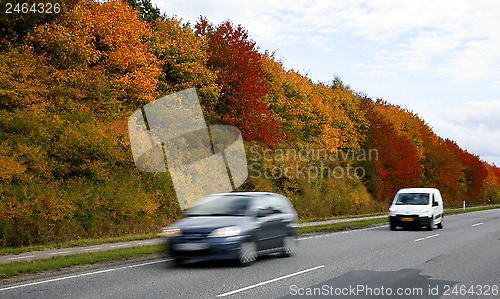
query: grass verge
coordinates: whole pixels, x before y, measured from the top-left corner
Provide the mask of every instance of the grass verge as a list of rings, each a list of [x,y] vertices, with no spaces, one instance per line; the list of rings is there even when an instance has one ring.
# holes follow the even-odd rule
[[[500,208],[500,205],[490,205],[492,206],[476,207],[466,208],[466,210],[463,210],[463,208],[452,209],[446,210],[444,212],[445,215],[450,214],[459,214],[477,211],[485,210],[496,209]]]
[[[44,271],[69,267],[77,265],[90,264],[94,264],[100,262],[127,259],[134,257],[160,253],[164,247],[161,243],[156,245],[152,245],[117,249],[90,253],[54,257],[50,259],[44,259],[31,261],[7,263],[8,264],[0,264],[0,278],[4,279],[22,274],[33,273]]]
[[[375,216],[385,215],[388,213],[386,212],[380,212],[376,213],[363,214],[353,215],[335,216],[319,218],[299,219],[299,223],[315,222],[333,220],[337,219],[356,218],[366,217]]]
[[[368,227],[374,225],[388,222],[388,218],[378,218],[374,219],[351,221],[347,222],[335,223],[323,225],[302,227],[298,228],[300,236],[301,235],[315,233],[324,233],[335,232],[350,229],[354,229]]]
[[[17,254],[27,252],[47,250],[54,249],[60,249],[73,247],[97,245],[107,243],[113,243],[130,241],[151,239],[158,238],[158,233],[148,233],[150,234],[131,235],[127,236],[115,237],[102,238],[92,239],[83,239],[65,242],[61,243],[57,243],[44,245],[39,245],[18,247],[14,247],[0,248],[0,255]]]

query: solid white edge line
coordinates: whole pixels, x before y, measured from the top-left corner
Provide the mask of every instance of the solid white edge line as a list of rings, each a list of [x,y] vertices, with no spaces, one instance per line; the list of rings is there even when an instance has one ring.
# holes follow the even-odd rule
[[[19,288],[36,285],[53,282],[69,279],[87,276],[98,274],[102,273],[111,272],[124,269],[137,267],[149,265],[164,262],[172,260],[170,259],[164,259],[160,260],[148,262],[139,264],[135,264],[122,267],[102,270],[91,272],[84,273],[68,276],[61,277],[52,279],[35,282],[17,285],[12,286],[3,288],[0,288],[0,291],[4,291]]]
[[[225,293],[216,296],[219,297],[224,297],[250,289],[254,288],[271,283],[291,277],[309,272],[318,269],[325,267],[325,265],[320,265],[322,266],[318,266],[290,274],[273,279],[265,281],[252,285],[242,288]]]
[[[477,225],[481,225],[484,223],[481,222],[479,223],[473,224],[472,227],[479,226]]]

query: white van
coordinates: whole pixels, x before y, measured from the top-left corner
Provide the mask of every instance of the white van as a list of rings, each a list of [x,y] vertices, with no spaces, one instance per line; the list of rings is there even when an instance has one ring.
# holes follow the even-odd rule
[[[439,190],[434,188],[407,188],[399,190],[391,204],[389,211],[390,229],[394,230],[398,227],[425,227],[429,230],[433,230],[434,225],[441,229],[443,226],[443,201]]]

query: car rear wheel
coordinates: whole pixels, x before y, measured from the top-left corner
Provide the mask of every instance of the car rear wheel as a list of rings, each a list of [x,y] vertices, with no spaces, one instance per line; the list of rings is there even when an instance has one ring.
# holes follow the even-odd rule
[[[247,266],[254,262],[257,258],[257,250],[256,243],[252,241],[247,241],[249,242],[243,242],[240,247],[239,255],[239,259],[238,260],[240,265],[243,266]]]
[[[296,242],[297,242],[294,236],[287,236],[283,239],[282,256],[287,257],[291,256],[295,253],[296,249]]]

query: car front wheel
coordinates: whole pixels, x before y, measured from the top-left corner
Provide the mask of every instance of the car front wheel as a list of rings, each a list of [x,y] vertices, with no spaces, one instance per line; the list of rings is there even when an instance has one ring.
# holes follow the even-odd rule
[[[243,242],[240,246],[239,257],[238,261],[241,266],[247,266],[254,262],[257,258],[257,250],[256,243],[252,241],[246,241],[248,242]]]

